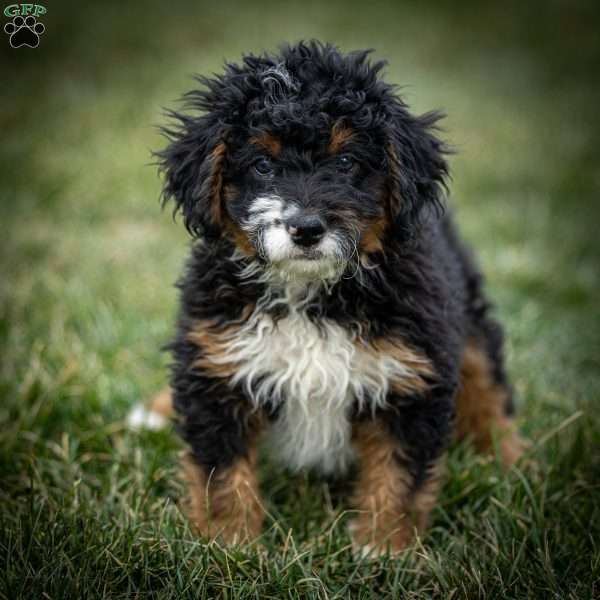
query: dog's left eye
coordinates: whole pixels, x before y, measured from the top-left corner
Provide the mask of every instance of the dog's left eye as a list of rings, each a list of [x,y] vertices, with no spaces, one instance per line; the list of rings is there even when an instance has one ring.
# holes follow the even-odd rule
[[[254,169],[259,175],[263,177],[267,177],[273,174],[274,170],[272,162],[267,158],[263,157],[257,161],[254,165]]]
[[[342,155],[336,158],[336,167],[339,171],[344,172],[349,172],[355,164],[353,160],[350,156],[346,155]]]

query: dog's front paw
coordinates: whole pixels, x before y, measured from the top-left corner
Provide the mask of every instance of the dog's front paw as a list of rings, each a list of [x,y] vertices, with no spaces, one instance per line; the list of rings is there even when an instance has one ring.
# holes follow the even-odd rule
[[[260,499],[257,481],[254,472],[254,460],[241,459],[235,464],[221,472],[207,475],[189,453],[184,455],[182,463],[185,478],[188,485],[188,496],[184,506],[192,527],[198,535],[211,540],[215,539],[227,545],[234,545],[252,541],[260,535],[264,518],[264,510]]]
[[[393,524],[386,520],[389,527],[384,526],[383,523],[379,523],[376,515],[361,515],[347,524],[352,543],[352,552],[356,558],[375,558],[386,555],[396,555],[409,548],[414,542],[416,538],[416,530],[408,517],[404,516],[395,519]]]
[[[509,469],[519,461],[527,447],[527,443],[518,433],[511,431],[500,440],[499,447],[500,456],[503,466],[507,469]]]
[[[234,514],[221,515],[213,517],[208,521],[197,522],[192,518],[191,522],[192,526],[199,536],[203,537],[209,540],[216,540],[222,544],[228,546],[233,546],[248,543],[253,541],[259,537],[261,533],[261,526],[254,516],[242,510],[239,510]],[[262,522],[262,515],[260,519]]]

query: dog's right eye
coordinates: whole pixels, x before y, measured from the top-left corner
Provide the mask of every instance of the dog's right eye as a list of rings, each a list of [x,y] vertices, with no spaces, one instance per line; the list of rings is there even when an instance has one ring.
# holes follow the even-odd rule
[[[272,175],[274,171],[273,165],[271,161],[267,158],[263,157],[257,161],[254,165],[254,170],[262,177],[268,177]]]

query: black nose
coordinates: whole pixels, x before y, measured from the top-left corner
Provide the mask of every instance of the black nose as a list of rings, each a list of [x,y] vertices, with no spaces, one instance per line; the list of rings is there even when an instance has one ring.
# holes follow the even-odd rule
[[[287,220],[286,225],[288,231],[294,243],[307,247],[318,243],[325,233],[325,224],[319,216],[315,215],[296,215]]]

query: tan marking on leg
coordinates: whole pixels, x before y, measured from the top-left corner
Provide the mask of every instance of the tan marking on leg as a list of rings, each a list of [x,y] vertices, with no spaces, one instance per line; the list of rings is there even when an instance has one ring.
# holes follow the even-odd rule
[[[167,387],[158,392],[151,400],[150,405],[150,410],[166,418],[171,418],[174,414],[172,395],[171,389]]]
[[[376,554],[383,553],[387,550],[393,553],[403,550],[414,541],[416,531],[422,531],[426,526],[429,514],[435,503],[439,486],[441,467],[436,467],[429,478],[419,490],[412,491],[412,478],[397,460],[401,455],[401,449],[380,424],[374,421],[356,423],[353,433],[353,441],[359,460],[359,476],[352,504],[361,512],[349,527],[355,545],[372,551]]]
[[[333,126],[331,131],[330,140],[327,150],[327,152],[331,155],[335,154],[340,151],[343,147],[354,135],[353,130],[346,126],[342,122],[338,121]]]
[[[377,355],[383,358],[387,356],[392,358],[406,367],[409,370],[405,376],[395,379],[390,382],[390,389],[399,394],[424,393],[430,386],[428,379],[432,377],[434,372],[430,360],[423,353],[412,348],[400,339],[379,338],[369,341],[369,348]]]
[[[261,146],[264,149],[272,155],[270,156],[276,157],[280,154],[282,147],[281,141],[276,137],[268,133],[264,133],[259,136],[254,137],[249,139],[250,143]]]
[[[183,456],[183,474],[188,487],[188,494],[185,509],[192,526],[199,535],[211,539],[220,538],[225,544],[234,544],[252,540],[259,536],[261,531],[264,515],[256,473],[256,450],[254,447],[246,458],[240,458],[230,467],[207,474],[196,462],[189,452]]]
[[[489,359],[483,350],[479,348],[475,342],[470,341],[465,348],[461,370],[461,384],[457,398],[457,434],[461,439],[470,435],[477,450],[489,452],[494,450],[494,433],[498,436],[499,451],[504,465],[510,468],[520,457],[523,450],[523,442],[518,434],[513,420],[505,414],[508,391],[501,385],[494,382]]]

